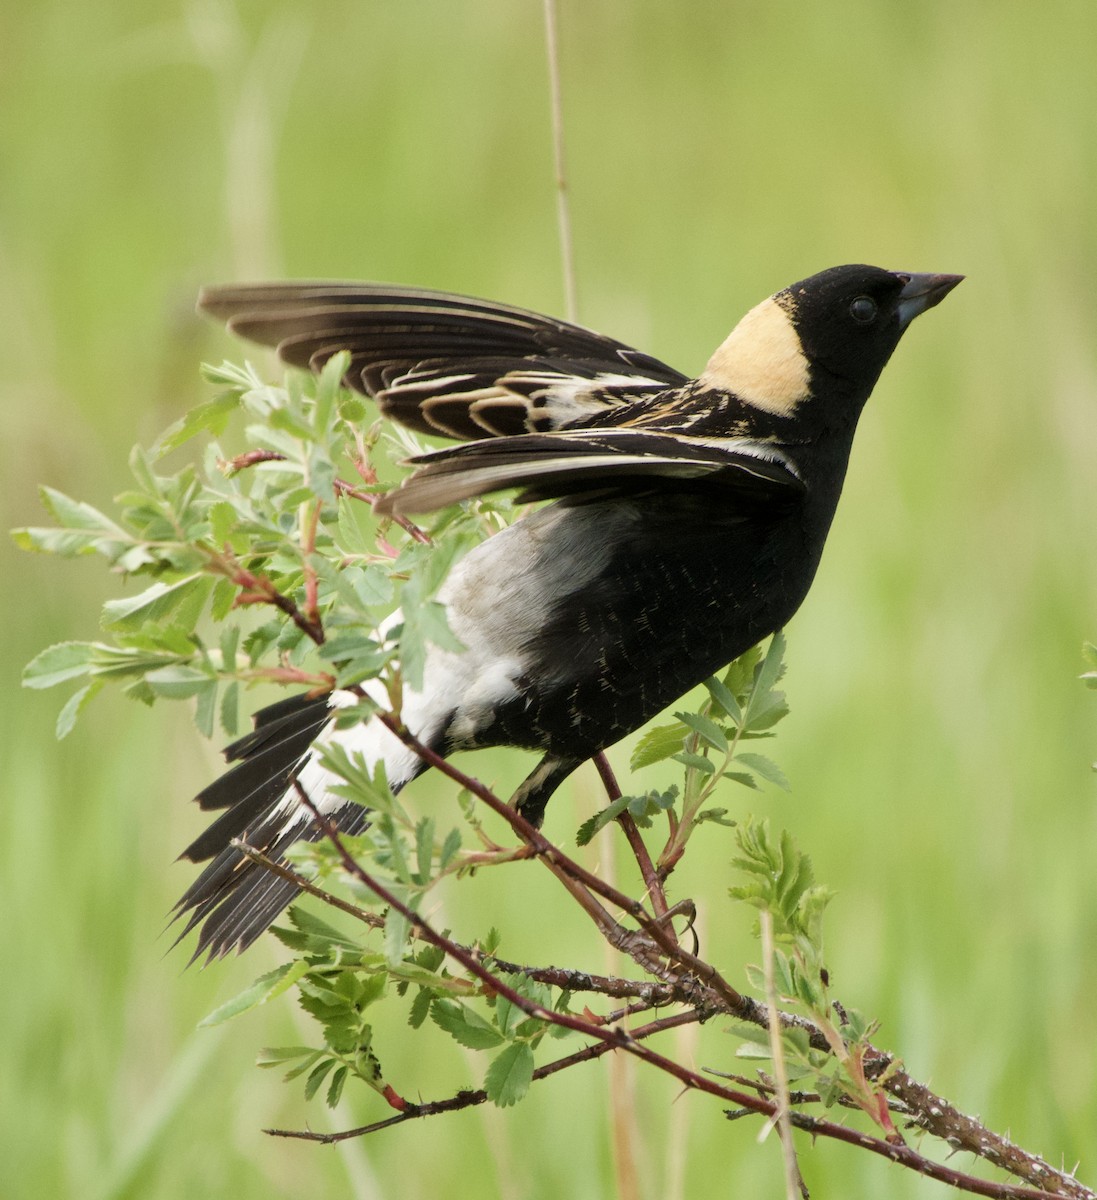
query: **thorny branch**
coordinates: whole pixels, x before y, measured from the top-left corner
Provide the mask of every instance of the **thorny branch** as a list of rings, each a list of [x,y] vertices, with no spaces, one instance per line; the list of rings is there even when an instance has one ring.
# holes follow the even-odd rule
[[[737,1107],[774,1120],[780,1104],[761,1095],[731,1089],[651,1049],[634,1033],[618,1027],[610,1027],[570,1013],[553,1011],[517,992],[475,954],[440,933],[360,865],[347,850],[336,827],[316,808],[298,781],[293,782],[299,798],[336,852],[344,869],[418,930],[418,935],[456,961],[484,986],[507,1000],[526,1015],[595,1039],[603,1054],[612,1049],[621,1050],[677,1079],[685,1088],[706,1093]],[[849,1143],[960,1190],[1001,1200],[1045,1200],[1065,1196],[1094,1200],[1097,1195],[1042,1163],[1042,1172],[1053,1191],[988,1181],[934,1162],[902,1142],[890,1141],[794,1110],[788,1114],[791,1125],[814,1135]],[[329,1142],[361,1132],[368,1132],[404,1120],[478,1103],[473,1093],[461,1093],[456,1097],[424,1107],[401,1101],[401,1116],[340,1135],[317,1135],[309,1132],[269,1131],[276,1134]],[[559,1069],[583,1060],[570,1056],[552,1065]],[[481,784],[476,788],[497,801]],[[657,1021],[652,1025],[668,1027]]]
[[[410,1106],[396,1116],[353,1129],[329,1133],[275,1129],[265,1130],[270,1135],[331,1144],[358,1137],[414,1119],[437,1115],[483,1104],[488,1100],[486,1089],[462,1091],[447,1099]],[[533,1073],[534,1083],[578,1064],[595,1060],[615,1048],[610,1042],[593,1042],[586,1047],[536,1068]],[[699,1013],[689,1010],[653,1021],[632,1031],[630,1036],[636,1041],[643,1041],[657,1033],[703,1020]]]
[[[702,1020],[720,1011],[765,1028],[768,1008],[737,991],[706,961],[679,946],[668,919],[664,890],[641,839],[624,829],[644,879],[654,912],[577,863],[490,790],[421,743],[392,714],[380,713],[377,718],[425,761],[478,798],[508,822],[514,834],[539,858],[588,914],[606,938],[662,982],[670,1001],[689,1005],[691,1019]],[[901,1141],[883,1139],[791,1109],[787,1116],[793,1128],[855,1145],[963,1191],[1004,1200],[1047,1200],[1052,1197],[1097,1200],[1097,1193],[967,1116],[898,1067],[890,1055],[870,1046],[865,1057],[866,1074],[880,1079],[879,1086],[898,1101],[908,1122],[943,1140],[956,1151],[965,1151],[1035,1186],[1029,1187],[986,1181],[931,1161]],[[486,966],[478,954],[435,932],[363,870],[346,851],[337,832],[296,784],[302,800],[342,858],[344,868],[411,921],[418,936],[444,950],[476,978],[528,1014],[596,1039],[591,1047],[535,1071],[534,1080],[619,1048],[678,1079],[685,1087],[711,1094],[735,1106],[732,1117],[748,1111],[774,1119],[779,1104],[725,1087],[641,1045],[643,1038],[598,1021],[549,1011],[521,996],[503,980],[512,964]],[[264,578],[251,575],[226,556],[224,573],[247,589],[245,602],[267,602],[285,612],[318,645],[324,641],[323,630]],[[400,1116],[342,1134],[274,1133],[328,1142],[372,1131],[416,1117],[432,1115],[483,1102],[479,1092],[463,1092],[450,1099],[407,1108]],[[831,1050],[825,1035],[804,1019],[781,1012],[782,1023],[806,1029],[815,1049]],[[607,763],[595,760],[612,800],[620,794]],[[639,930],[628,930],[615,921],[603,901],[635,920]],[[597,984],[591,975],[589,989],[609,995],[634,994]],[[658,1020],[644,1027],[644,1038],[666,1026]],[[285,874],[286,869],[250,853],[266,867]],[[366,914],[340,903],[358,917]],[[336,899],[310,886],[330,902]]]

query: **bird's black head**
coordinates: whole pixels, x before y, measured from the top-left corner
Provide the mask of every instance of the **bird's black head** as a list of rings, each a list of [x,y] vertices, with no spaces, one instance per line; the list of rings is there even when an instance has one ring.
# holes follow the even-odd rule
[[[952,275],[918,275],[857,264],[832,268],[790,286],[773,299],[790,316],[815,381],[823,373],[857,392],[870,391],[913,317],[938,303],[963,277]]]
[[[789,286],[750,311],[709,361],[706,380],[736,393],[744,402],[772,414],[803,419],[806,401],[821,401],[831,409],[830,417],[841,422],[856,417],[908,325],[917,315],[940,302],[964,277],[956,275],[911,274],[859,264],[834,267]]]

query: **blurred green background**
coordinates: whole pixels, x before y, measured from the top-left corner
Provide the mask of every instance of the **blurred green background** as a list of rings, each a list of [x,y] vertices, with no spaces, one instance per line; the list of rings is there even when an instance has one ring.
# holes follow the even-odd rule
[[[828,948],[837,995],[881,1020],[878,1042],[899,1051],[914,1074],[1020,1142],[1097,1180],[1097,796],[1097,699],[1077,683],[1082,638],[1097,638],[1097,71],[1097,6],[1081,0],[667,3],[562,0],[562,71],[582,321],[696,371],[745,309],[783,284],[840,261],[968,274],[967,282],[908,336],[867,409],[835,528],[812,596],[789,630],[791,714],[774,749],[795,791],[728,798],[792,828],[838,896],[830,911]],[[201,282],[286,275],[371,278],[461,290],[561,313],[542,8],[532,0],[318,0],[34,2],[0,12],[0,445],[4,526],[42,521],[34,489],[44,481],[102,506],[126,483],[125,455],[206,395],[197,363],[243,352],[192,314]],[[426,1197],[452,1191],[507,1197],[608,1196],[614,1185],[604,1063],[540,1084],[516,1111],[469,1111],[331,1150],[265,1138],[263,1125],[341,1127],[385,1115],[374,1096],[351,1095],[333,1117],[251,1065],[259,1046],[306,1041],[310,1031],[287,1002],[207,1032],[196,1021],[279,957],[273,941],[240,960],[189,973],[161,933],[165,913],[193,873],[172,858],[203,824],[189,800],[219,762],[179,705],[147,711],[114,694],[101,698],[65,743],[52,740],[61,694],[20,691],[20,665],[47,642],[95,636],[98,604],[118,589],[98,564],[41,560],[4,548],[0,923],[5,982],[0,992],[0,1197]],[[756,1123],[728,1124],[714,1104],[643,1077],[634,1082],[640,1196],[782,1195],[777,1144],[755,1145]],[[490,905],[511,957],[603,968],[602,951],[535,867],[516,867],[445,903],[456,929],[469,905]],[[717,828],[691,851],[678,888],[701,903],[704,949],[738,985],[754,952],[747,915],[725,901],[731,840]],[[819,1196],[941,1196],[943,1190],[842,1146],[803,1147],[806,1178]],[[428,1062],[394,1023],[381,1031],[381,1061],[402,1092],[434,1098],[480,1077],[484,1063],[442,1040]],[[565,838],[598,799],[585,774],[549,810],[549,832]],[[717,1023],[666,1047],[699,1064],[734,1069]],[[465,760],[482,778],[517,779],[529,762],[518,755]],[[444,805],[444,788],[422,779],[419,801]]]

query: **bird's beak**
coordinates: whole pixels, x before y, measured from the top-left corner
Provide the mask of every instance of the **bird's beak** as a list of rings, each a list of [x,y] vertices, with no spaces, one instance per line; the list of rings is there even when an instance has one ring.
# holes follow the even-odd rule
[[[898,313],[901,328],[905,329],[914,318],[938,303],[965,278],[961,275],[939,274],[904,274],[899,277],[907,280],[899,296]]]

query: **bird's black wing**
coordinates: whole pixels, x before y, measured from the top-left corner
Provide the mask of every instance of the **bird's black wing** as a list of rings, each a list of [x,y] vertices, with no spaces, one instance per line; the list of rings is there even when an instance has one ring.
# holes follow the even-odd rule
[[[421,433],[468,439],[556,430],[609,408],[683,384],[687,377],[662,362],[594,331],[518,308],[449,293],[358,283],[292,282],[214,286],[201,291],[199,309],[222,320],[240,337],[274,347],[288,364],[318,371],[338,351],[350,351],[351,363],[344,380],[349,387],[376,398],[383,414]]]
[[[800,496],[805,488],[794,466],[775,446],[741,437],[707,438],[626,427],[563,431],[553,434],[531,434],[496,440],[483,440],[413,458],[417,470],[397,489],[379,502],[378,512],[415,513],[430,511],[476,495],[513,487],[522,488],[519,500],[528,501],[583,495],[627,494],[667,485],[682,487],[703,485],[744,503],[780,503]]]

